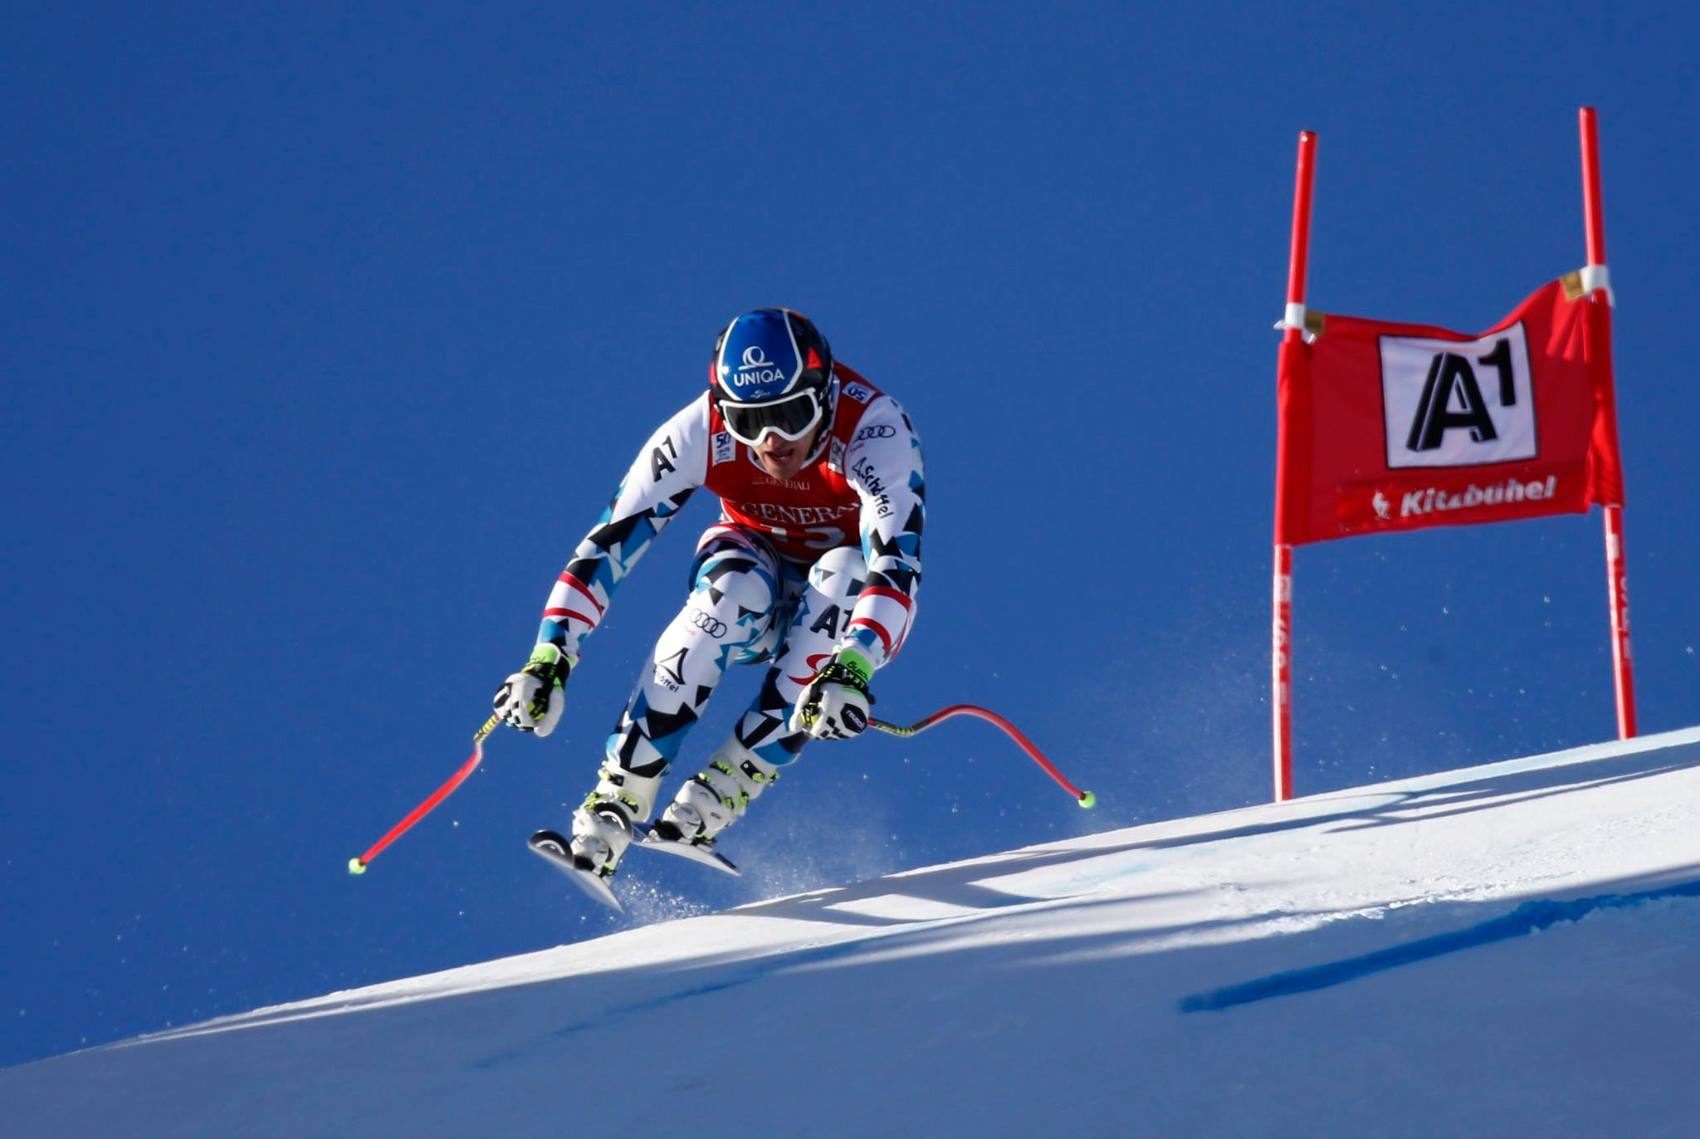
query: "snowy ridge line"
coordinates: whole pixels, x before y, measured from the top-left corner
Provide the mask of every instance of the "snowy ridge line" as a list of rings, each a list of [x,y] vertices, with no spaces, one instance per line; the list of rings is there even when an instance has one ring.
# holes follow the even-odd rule
[[[1652,734],[1646,734],[1630,739],[1591,744],[1473,767],[1436,772],[1428,775],[1400,778],[1377,784],[1368,784],[1340,791],[1320,793],[1291,800],[1292,804],[1325,801],[1336,796],[1367,794],[1395,787],[1407,792],[1419,792],[1445,787],[1455,783],[1462,774],[1477,779],[1491,778],[1498,775],[1557,768],[1592,762],[1608,757],[1621,758],[1700,742],[1700,726]]]
[[[1059,906],[1160,873],[1199,879],[1178,867],[1227,842],[1277,842],[1304,832],[1430,819],[1470,808],[1444,792],[1506,776],[1567,768],[1700,743],[1700,726],[1461,769],[1318,793],[1281,804],[1261,804],[1040,844],[749,903],[716,915],[700,915],[631,929],[587,941],[273,1006],[144,1035],[111,1046],[120,1048],[366,1012],[511,986],[656,968],[692,970],[761,963],[750,975],[766,975],[830,957],[877,956],[880,946],[901,952],[903,932],[919,935],[974,924],[991,916]],[[1480,886],[1374,899],[1320,916],[1293,914],[1256,923],[1264,933],[1299,932],[1325,922],[1378,917],[1393,909],[1492,898],[1496,888]],[[768,924],[807,928],[788,937],[779,929],[727,932],[729,923]],[[1488,797],[1501,805],[1546,793],[1499,788]],[[1155,945],[1184,942],[1188,935],[1179,931]],[[1219,989],[1186,997],[1203,1001]]]
[[[1700,897],[1700,878],[1669,886],[1625,895],[1611,894],[1570,900],[1540,899],[1524,902],[1509,913],[1464,929],[1436,935],[1335,962],[1278,973],[1251,981],[1184,997],[1177,1003],[1180,1012],[1220,1011],[1244,1004],[1327,988],[1390,969],[1542,931],[1560,923],[1575,922],[1597,912],[1638,907],[1659,900]]]
[[[689,1121],[696,1139],[907,1134],[1026,1136],[1055,1133],[1063,1088],[1071,1134],[1119,1139],[1183,1135],[1306,1135],[1318,1139],[1431,1139],[1435,1135],[1690,1136],[1700,1103],[1689,1057],[1700,1004],[1692,947],[1700,937],[1700,728],[1071,838],[631,929],[556,948],[339,993],[0,1071],[7,1134],[160,1139],[403,1133],[421,1135],[559,1135],[564,1105],[595,1103],[598,1132],[641,1135]],[[610,1094],[608,1057],[661,1056],[665,1041],[688,1041],[637,1095]],[[722,1055],[760,1056],[761,1094],[718,1096]]]
[[[980,883],[972,903],[930,901],[924,892],[905,898],[910,915],[886,917],[856,908],[900,893],[897,883],[929,875],[953,879],[986,870],[1012,876],[1025,872],[1027,859],[1095,859],[1099,852],[1073,849],[1071,844],[1046,843],[995,856],[981,856],[931,867],[900,871],[862,883],[814,889],[797,894],[747,903],[716,915],[697,915],[615,933],[587,941],[262,1008],[152,1033],[102,1047],[119,1049],[368,1012],[567,978],[638,972],[659,968],[680,972],[706,972],[735,966],[739,972],[730,980],[686,985],[607,1013],[618,1019],[693,996],[740,986],[764,977],[890,946],[894,951],[930,933],[1008,913],[1029,912],[1069,904],[1096,886],[1037,896],[1005,891]],[[805,922],[809,931],[792,939],[776,939],[767,931],[747,949],[685,955],[645,949],[667,929],[691,944],[691,933],[754,918],[758,925]],[[630,941],[638,950],[618,965],[599,950],[614,941]],[[563,1037],[593,1026],[574,1022],[548,1034]],[[1014,871],[1003,862],[1011,857],[1019,860]]]

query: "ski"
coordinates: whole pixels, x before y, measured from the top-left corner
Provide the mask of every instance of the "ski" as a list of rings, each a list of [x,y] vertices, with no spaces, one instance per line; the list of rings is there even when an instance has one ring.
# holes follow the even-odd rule
[[[593,870],[576,864],[570,852],[570,841],[552,830],[539,830],[528,841],[528,848],[553,866],[586,894],[598,902],[618,912],[623,912],[623,907],[606,880]]]
[[[735,864],[715,851],[711,843],[697,844],[685,840],[668,838],[661,834],[654,825],[641,823],[634,826],[634,831],[639,840],[633,844],[633,848],[668,854],[705,865],[732,876],[738,876],[742,873]]]

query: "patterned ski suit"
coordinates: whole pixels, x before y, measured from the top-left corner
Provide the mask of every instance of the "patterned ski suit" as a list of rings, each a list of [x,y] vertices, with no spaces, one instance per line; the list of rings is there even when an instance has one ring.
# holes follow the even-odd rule
[[[704,486],[721,498],[721,517],[699,539],[684,605],[657,641],[651,660],[608,741],[600,781],[585,805],[616,798],[635,821],[649,818],[660,782],[729,664],[771,662],[759,693],[696,781],[711,789],[733,818],[797,756],[808,736],[787,731],[787,719],[800,692],[838,648],[853,647],[878,668],[895,657],[912,627],[920,575],[925,493],[921,445],[912,424],[898,403],[840,363],[827,395],[832,417],[812,459],[793,479],[779,481],[761,470],[750,448],[731,436],[706,392],[671,417],[645,443],[595,527],[580,544],[548,597],[538,640],[557,644],[576,658],[582,641],[602,620],[616,587],[697,489]]]

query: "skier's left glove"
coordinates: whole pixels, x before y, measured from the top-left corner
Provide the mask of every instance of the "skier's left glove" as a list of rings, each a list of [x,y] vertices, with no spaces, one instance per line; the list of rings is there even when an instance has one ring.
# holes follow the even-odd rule
[[[793,732],[805,732],[813,739],[852,739],[865,730],[869,722],[869,707],[874,700],[867,687],[873,671],[870,663],[856,651],[846,649],[840,651],[810,682],[798,699],[789,720],[788,729]]]
[[[564,684],[576,659],[554,644],[545,642],[537,645],[523,669],[508,677],[496,693],[492,703],[494,711],[510,726],[543,737],[550,734],[558,722],[564,709]]]

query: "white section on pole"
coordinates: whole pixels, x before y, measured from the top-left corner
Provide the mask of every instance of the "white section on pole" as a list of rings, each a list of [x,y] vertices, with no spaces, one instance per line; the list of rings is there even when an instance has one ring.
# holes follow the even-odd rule
[[[1598,290],[1604,290],[1609,304],[1615,308],[1615,295],[1611,289],[1609,270],[1605,264],[1589,264],[1580,269],[1580,279],[1584,297]]]
[[[1316,338],[1315,334],[1308,331],[1306,326],[1307,310],[1302,302],[1287,302],[1282,319],[1272,326],[1277,330],[1295,329],[1299,331],[1306,343],[1313,343]]]

